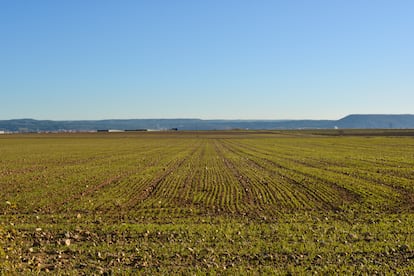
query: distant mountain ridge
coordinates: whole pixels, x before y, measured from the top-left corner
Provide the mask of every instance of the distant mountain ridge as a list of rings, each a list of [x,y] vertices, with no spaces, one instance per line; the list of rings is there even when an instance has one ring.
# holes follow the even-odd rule
[[[157,130],[177,128],[179,130],[217,130],[240,129],[250,129],[254,130],[267,129],[328,129],[332,128],[371,129],[414,129],[414,115],[410,114],[394,115],[373,114],[371,115],[353,114],[338,120],[212,120],[190,119],[130,119],[96,120],[59,121],[26,119],[0,120],[0,131],[13,132],[36,132],[59,131],[90,131],[114,129],[121,130],[138,130],[153,129]]]
[[[337,126],[340,128],[375,128],[405,129],[410,128],[414,128],[414,115],[407,114],[403,115],[383,115],[379,114],[375,115],[361,115],[356,114],[352,115],[349,115],[337,121]]]

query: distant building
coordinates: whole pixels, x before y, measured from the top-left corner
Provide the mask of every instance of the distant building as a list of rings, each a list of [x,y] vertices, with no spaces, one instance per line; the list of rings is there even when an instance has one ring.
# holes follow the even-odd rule
[[[126,129],[125,132],[136,132],[147,131],[147,129]]]
[[[124,132],[124,130],[107,129],[100,129],[96,131],[99,132],[108,132],[112,133],[119,132]]]
[[[1,130],[0,129],[0,134],[5,134],[5,131]]]

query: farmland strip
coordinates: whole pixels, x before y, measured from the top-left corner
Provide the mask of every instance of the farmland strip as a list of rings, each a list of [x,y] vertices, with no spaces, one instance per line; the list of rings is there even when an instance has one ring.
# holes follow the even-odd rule
[[[137,205],[140,201],[142,202],[149,198],[156,190],[159,184],[169,175],[180,168],[188,158],[190,158],[197,150],[199,146],[191,150],[189,154],[188,154],[183,158],[176,161],[174,163],[164,170],[164,172],[155,177],[146,187],[141,193],[136,196],[131,197],[129,201],[122,206],[122,207],[127,209]]]

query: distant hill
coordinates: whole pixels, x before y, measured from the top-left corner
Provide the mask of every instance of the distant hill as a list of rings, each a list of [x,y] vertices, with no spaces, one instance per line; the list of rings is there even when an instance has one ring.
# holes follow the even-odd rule
[[[341,128],[357,128],[361,129],[370,128],[375,128],[386,129],[390,128],[399,129],[414,128],[414,115],[350,115],[338,120],[212,120],[190,119],[139,119],[111,120],[59,121],[26,119],[0,120],[0,131],[21,132],[69,131],[90,131],[114,129],[120,130],[153,129],[159,130],[176,128],[180,130],[217,130],[240,129],[251,129],[255,130],[264,129],[318,129]]]
[[[340,128],[369,128],[384,129],[391,128],[401,129],[414,128],[414,115],[349,115],[337,121],[337,126]]]

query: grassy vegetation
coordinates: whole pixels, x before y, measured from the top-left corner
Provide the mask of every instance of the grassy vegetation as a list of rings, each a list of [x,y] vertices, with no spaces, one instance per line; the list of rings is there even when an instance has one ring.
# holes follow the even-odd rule
[[[84,274],[117,273],[124,272],[152,274],[180,273],[214,273],[231,275],[244,273],[295,274],[328,273],[396,274],[409,275],[414,271],[414,141],[411,135],[397,136],[376,131],[369,133],[357,131],[339,135],[334,131],[234,132],[194,132],[19,135],[0,136],[0,271],[4,274],[37,273]]]

